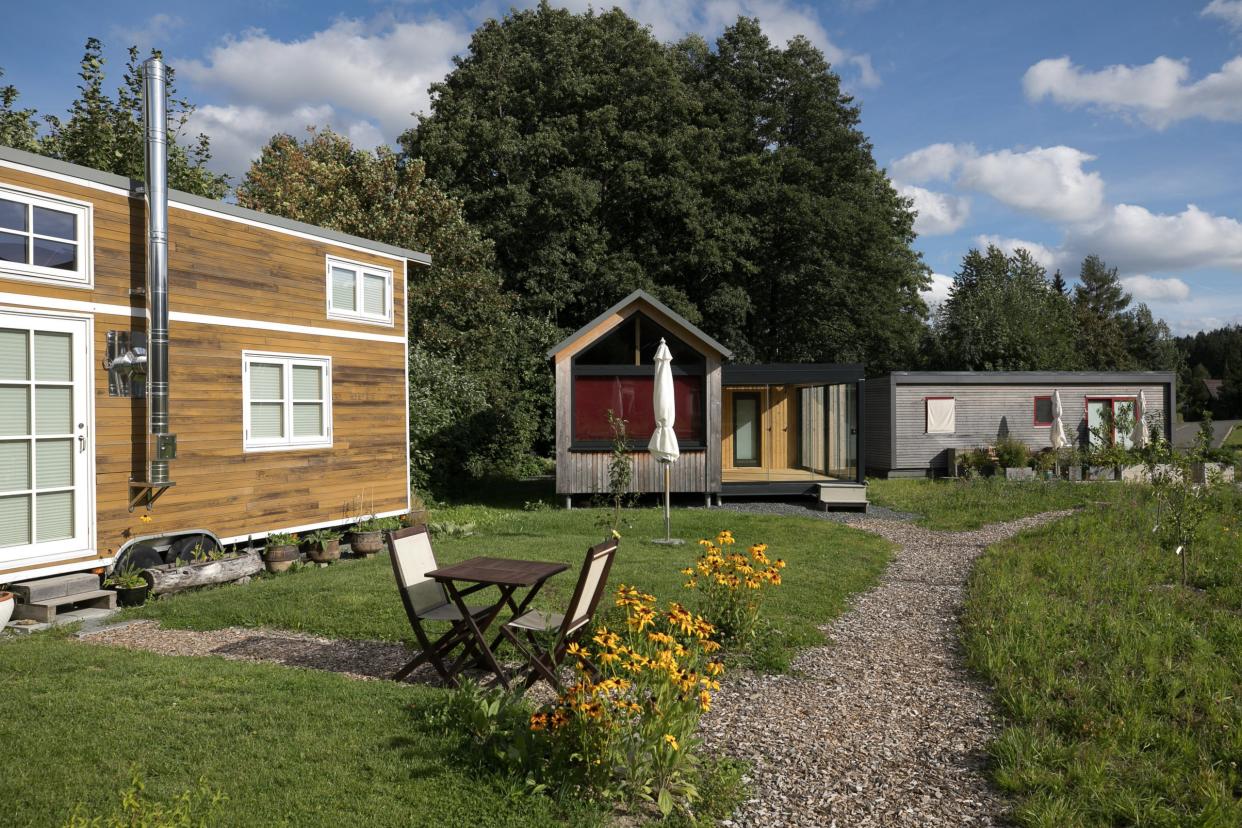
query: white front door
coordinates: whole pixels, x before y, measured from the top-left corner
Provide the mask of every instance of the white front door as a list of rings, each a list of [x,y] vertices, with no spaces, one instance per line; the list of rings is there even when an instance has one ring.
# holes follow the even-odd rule
[[[88,319],[0,311],[0,570],[28,564],[48,563],[80,555],[91,550],[92,503],[90,398],[92,373],[88,362],[90,326]]]

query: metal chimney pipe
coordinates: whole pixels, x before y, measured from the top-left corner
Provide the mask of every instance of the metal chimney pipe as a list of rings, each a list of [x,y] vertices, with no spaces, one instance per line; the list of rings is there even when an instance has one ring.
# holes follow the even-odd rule
[[[176,438],[169,431],[168,324],[168,207],[167,158],[166,69],[162,60],[154,56],[144,61],[145,192],[147,220],[147,282],[146,289],[148,340],[147,367],[147,484],[154,488],[172,485],[169,476],[169,461],[176,457]]]

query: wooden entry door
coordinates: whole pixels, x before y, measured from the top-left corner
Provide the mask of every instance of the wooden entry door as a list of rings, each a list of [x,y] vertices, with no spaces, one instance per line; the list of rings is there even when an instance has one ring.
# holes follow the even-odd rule
[[[88,319],[0,310],[0,569],[51,562],[79,556],[90,550],[93,500],[91,448],[91,373],[89,361],[91,325]]]

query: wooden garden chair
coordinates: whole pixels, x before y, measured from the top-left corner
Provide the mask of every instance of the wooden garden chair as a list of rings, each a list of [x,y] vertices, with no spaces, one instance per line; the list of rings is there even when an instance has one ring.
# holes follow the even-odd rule
[[[610,540],[589,549],[566,613],[546,613],[536,610],[527,611],[511,620],[501,628],[501,632],[522,654],[528,664],[525,686],[529,687],[541,677],[558,690],[563,689],[558,673],[558,668],[570,644],[578,640],[587,630],[606,588],[609,572],[618,548],[617,540]],[[551,647],[546,647],[541,641],[552,635],[556,636]]]
[[[397,585],[409,621],[421,648],[416,657],[392,676],[399,682],[424,662],[430,662],[442,679],[452,682],[455,671],[445,665],[444,658],[458,644],[466,642],[466,650],[460,658],[464,660],[473,647],[473,640],[461,610],[449,597],[443,585],[425,574],[438,568],[426,526],[421,525],[386,533],[386,540]],[[429,621],[448,622],[451,628],[433,642],[422,625]],[[468,611],[477,618],[493,611],[492,607],[467,605]]]

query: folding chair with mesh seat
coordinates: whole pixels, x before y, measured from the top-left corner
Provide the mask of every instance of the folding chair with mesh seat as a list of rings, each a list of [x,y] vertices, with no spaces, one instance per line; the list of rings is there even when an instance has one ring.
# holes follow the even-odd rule
[[[473,639],[460,609],[449,597],[443,585],[425,574],[438,568],[426,527],[421,525],[386,533],[386,539],[397,584],[407,616],[421,648],[417,656],[393,676],[393,680],[402,680],[424,662],[430,662],[441,678],[451,682],[454,671],[444,665],[444,657],[457,645],[465,642],[466,648],[459,660],[465,658],[473,648]],[[433,642],[426,633],[423,622],[449,622],[451,628]],[[489,606],[468,606],[469,613],[476,617],[488,614],[493,608]]]
[[[570,644],[578,640],[586,631],[606,588],[609,572],[618,548],[617,540],[610,540],[589,549],[566,614],[546,613],[536,610],[526,612],[511,620],[501,628],[501,633],[522,653],[529,665],[525,686],[529,687],[541,677],[557,688],[561,689],[558,668]],[[550,648],[540,644],[540,634],[547,636],[555,633],[555,640]]]

